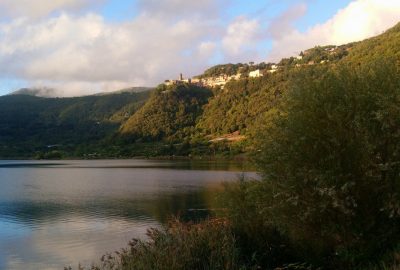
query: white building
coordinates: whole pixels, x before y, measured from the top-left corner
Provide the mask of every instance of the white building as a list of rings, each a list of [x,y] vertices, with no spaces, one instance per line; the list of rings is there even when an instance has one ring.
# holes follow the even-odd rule
[[[253,71],[252,70],[249,74],[249,77],[254,78],[263,76],[262,75],[262,74],[258,68],[257,70]]]

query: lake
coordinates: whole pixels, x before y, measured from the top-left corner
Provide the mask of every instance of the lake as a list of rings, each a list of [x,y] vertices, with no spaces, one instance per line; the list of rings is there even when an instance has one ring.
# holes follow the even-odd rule
[[[215,191],[225,182],[237,180],[244,171],[249,171],[243,164],[234,162],[200,161],[110,160],[86,160],[82,161],[0,161],[0,269],[61,269],[65,266],[72,266],[75,270],[80,262],[84,266],[88,266],[107,252],[112,252],[125,247],[132,238],[144,238],[147,229],[151,227],[159,227],[172,215],[179,215],[184,219],[200,218],[207,215]],[[256,174],[252,172],[245,172],[246,177],[257,178]]]

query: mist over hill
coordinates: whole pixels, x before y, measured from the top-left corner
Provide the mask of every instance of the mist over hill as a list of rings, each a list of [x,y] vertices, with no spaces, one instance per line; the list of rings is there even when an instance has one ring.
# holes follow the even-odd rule
[[[33,88],[22,88],[13,92],[12,92],[8,95],[26,95],[40,97],[46,97],[50,98],[59,97],[64,97],[62,92],[58,90],[53,88],[41,87],[35,87]],[[94,95],[106,95],[124,93],[137,93],[152,90],[150,89],[154,89],[150,87],[129,87],[131,88],[127,88],[114,91],[106,92],[102,92],[95,94],[91,94]],[[86,95],[81,95],[84,96]]]
[[[44,88],[22,88],[13,92],[12,92],[8,95],[26,95],[40,97],[53,97],[57,95],[57,91],[55,89],[51,88],[47,88],[43,87]]]

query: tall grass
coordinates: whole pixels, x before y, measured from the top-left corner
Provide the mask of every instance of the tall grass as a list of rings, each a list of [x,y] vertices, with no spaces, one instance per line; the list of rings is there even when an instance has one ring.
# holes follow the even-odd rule
[[[108,254],[103,256],[99,265],[92,267],[92,270],[158,270],[215,269],[222,269],[231,270],[240,269],[238,261],[238,251],[235,245],[235,238],[230,228],[229,222],[224,219],[211,219],[198,224],[188,223],[182,223],[175,220],[170,222],[164,230],[156,229],[149,229],[147,235],[149,241],[134,240],[130,242],[129,247],[113,254]]]

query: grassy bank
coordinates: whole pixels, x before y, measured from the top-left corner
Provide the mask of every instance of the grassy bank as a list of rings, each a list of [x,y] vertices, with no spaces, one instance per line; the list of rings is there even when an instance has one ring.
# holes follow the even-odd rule
[[[218,199],[226,208],[214,213],[214,217],[196,223],[190,222],[182,222],[175,219],[170,221],[161,229],[152,229],[148,230],[146,241],[134,239],[129,243],[128,247],[113,253],[103,255],[98,263],[88,269],[95,270],[147,270],[224,269],[251,270],[259,269],[282,270],[332,270],[336,269],[351,270],[400,270],[400,249],[395,245],[388,244],[385,249],[377,251],[372,255],[368,253],[370,246],[377,244],[373,238],[370,242],[363,242],[364,246],[355,250],[350,246],[334,243],[317,243],[315,235],[311,238],[293,236],[287,231],[272,222],[270,217],[261,215],[259,203],[254,200],[255,193],[261,192],[260,182],[241,181],[234,184],[227,185],[225,191],[220,194]],[[330,251],[326,252],[328,244]]]
[[[188,223],[183,223],[175,220],[168,223],[163,230],[155,229],[150,229],[147,234],[148,240],[144,242],[140,240],[135,239],[130,242],[128,247],[112,254],[107,254],[102,257],[99,264],[91,267],[92,270],[119,270],[136,269],[140,270],[155,269],[227,269],[240,269],[239,264],[239,254],[235,242],[235,238],[229,223],[226,219],[211,219],[198,224]]]

